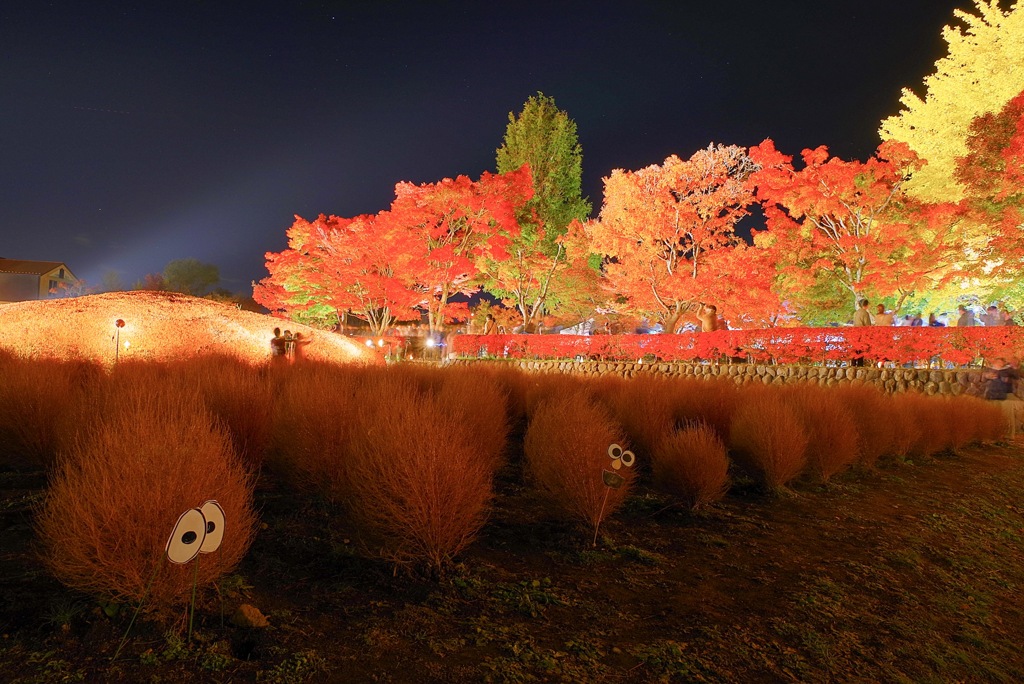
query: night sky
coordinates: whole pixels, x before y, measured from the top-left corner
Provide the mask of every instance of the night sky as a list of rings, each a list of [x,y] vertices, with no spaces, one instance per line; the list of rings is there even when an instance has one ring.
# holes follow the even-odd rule
[[[250,294],[249,282],[265,277],[264,252],[282,250],[293,215],[375,213],[388,207],[396,181],[426,182],[493,169],[509,114],[539,90],[552,97],[576,121],[583,151],[585,192],[599,211],[603,178],[614,168],[638,169],[676,153],[684,158],[711,142],[752,146],[769,136],[789,155],[824,143],[837,155],[865,159],[876,148],[879,120],[898,111],[901,86],[918,88],[946,47],[939,34],[956,7],[971,9],[970,0],[888,0],[781,2],[632,1],[628,2],[299,2],[47,3],[36,0],[4,0],[0,13],[0,257],[60,261],[94,285],[113,270],[127,286],[173,259],[193,257],[220,266],[223,288]]]

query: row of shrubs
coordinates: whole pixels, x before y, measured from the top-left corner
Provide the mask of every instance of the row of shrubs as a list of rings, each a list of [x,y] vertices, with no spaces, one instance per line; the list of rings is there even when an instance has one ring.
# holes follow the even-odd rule
[[[764,386],[692,379],[588,380],[560,375],[528,375],[512,369],[301,365],[288,367],[250,366],[230,358],[200,358],[178,363],[122,363],[109,370],[83,362],[28,362],[0,354],[0,466],[46,468],[50,485],[36,522],[50,571],[70,586],[120,601],[146,601],[167,608],[185,600],[196,569],[200,585],[209,584],[238,564],[251,543],[257,523],[252,494],[259,477],[330,501],[357,532],[367,554],[439,574],[475,538],[487,519],[498,473],[523,480],[547,497],[553,511],[592,532],[621,506],[638,479],[658,488],[680,506],[698,509],[725,496],[732,477],[751,479],[776,492],[801,477],[823,483],[853,465],[870,468],[883,459],[925,458],[972,443],[999,440],[1006,430],[1001,409],[974,397],[932,398],[914,394],[888,396],[870,387]],[[221,551],[201,558],[199,569],[163,562],[163,546],[178,514],[211,498],[220,501],[228,523]],[[623,485],[612,490],[601,479],[612,463],[607,451],[614,442],[637,453],[637,467],[618,469]]]

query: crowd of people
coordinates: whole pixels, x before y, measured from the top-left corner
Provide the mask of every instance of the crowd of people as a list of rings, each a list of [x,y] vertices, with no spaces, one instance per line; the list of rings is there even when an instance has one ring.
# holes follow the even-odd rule
[[[289,330],[282,331],[278,328],[273,328],[274,335],[270,342],[271,358],[273,363],[294,363],[301,359],[302,351],[305,346],[309,344],[311,340],[304,339],[300,332],[293,333]]]
[[[866,299],[860,299],[851,324],[856,327],[875,326],[942,327],[952,326],[961,327],[983,326],[987,327],[998,326],[1016,326],[1014,314],[1001,303],[990,305],[978,316],[972,308],[965,305],[960,305],[954,322],[947,313],[929,313],[926,322],[920,313],[897,317],[893,312],[888,312],[883,304],[877,304],[875,313],[870,312],[870,302]]]

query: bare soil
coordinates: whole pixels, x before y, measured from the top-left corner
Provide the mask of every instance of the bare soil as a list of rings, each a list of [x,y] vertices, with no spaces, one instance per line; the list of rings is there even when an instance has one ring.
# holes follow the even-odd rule
[[[590,546],[590,534],[556,520],[520,478],[516,463],[503,472],[491,520],[459,564],[444,578],[411,577],[361,557],[338,515],[319,500],[303,500],[264,478],[257,493],[263,529],[237,573],[200,598],[192,642],[188,643],[184,613],[171,625],[140,617],[117,661],[110,661],[130,621],[134,606],[102,606],[51,579],[37,560],[31,510],[45,494],[42,472],[0,472],[0,682],[660,682],[1024,682],[1024,607],[1024,443],[1018,441],[918,463],[888,463],[871,472],[850,472],[828,486],[800,484],[789,497],[769,498],[740,480],[723,502],[698,515],[667,507],[666,499],[642,489],[603,530],[597,549]],[[244,630],[220,619],[242,603],[253,604],[269,617],[269,628]]]

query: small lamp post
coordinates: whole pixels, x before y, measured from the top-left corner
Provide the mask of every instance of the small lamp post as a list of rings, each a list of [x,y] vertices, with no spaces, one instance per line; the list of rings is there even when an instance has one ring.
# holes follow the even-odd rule
[[[125,326],[125,321],[122,319],[117,319],[115,322],[115,363],[117,363],[119,358],[119,337],[120,329]]]

